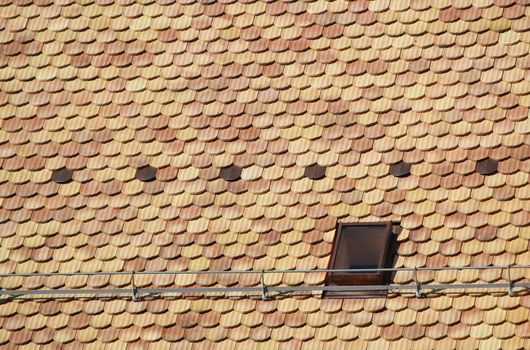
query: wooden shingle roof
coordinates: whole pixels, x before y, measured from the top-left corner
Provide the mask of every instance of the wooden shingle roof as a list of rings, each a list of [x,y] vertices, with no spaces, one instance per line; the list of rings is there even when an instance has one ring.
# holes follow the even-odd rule
[[[530,7],[526,0],[239,1],[173,0],[118,1],[0,1],[0,273],[135,271],[316,269],[328,266],[337,221],[361,222],[400,221],[396,267],[529,265],[530,199]],[[420,298],[402,295],[361,299],[322,299],[312,294],[263,301],[250,298],[148,298],[137,301],[115,298],[18,298],[0,303],[0,344],[1,348],[122,349],[343,349],[528,349],[530,297],[521,292],[513,297],[501,293],[461,293]],[[43,278],[0,277],[1,289],[122,288],[129,283],[128,278],[93,276]],[[189,275],[185,277],[137,276],[136,283],[142,287],[258,286],[257,278]],[[499,271],[438,271],[422,275],[424,283],[493,283],[507,278]],[[325,275],[281,274],[271,284],[322,285]],[[399,273],[394,283],[412,283],[412,273]],[[516,281],[526,281],[529,271],[512,272]]]

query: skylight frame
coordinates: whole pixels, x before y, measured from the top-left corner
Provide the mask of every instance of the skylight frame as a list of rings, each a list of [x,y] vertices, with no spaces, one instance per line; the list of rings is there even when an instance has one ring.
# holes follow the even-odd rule
[[[339,250],[342,238],[347,234],[345,228],[350,228],[361,229],[364,227],[381,227],[381,232],[386,235],[384,238],[384,247],[380,253],[376,269],[380,269],[385,268],[390,259],[390,249],[393,226],[392,222],[343,223],[341,223],[337,223],[336,232],[333,243],[333,250],[329,262],[328,269],[341,269],[336,267],[339,256]],[[328,272],[326,276],[326,285],[384,285],[386,273],[382,271],[371,271],[369,272]]]

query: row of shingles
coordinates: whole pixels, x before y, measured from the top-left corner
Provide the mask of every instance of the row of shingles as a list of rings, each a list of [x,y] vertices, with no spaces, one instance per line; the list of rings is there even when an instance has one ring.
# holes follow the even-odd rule
[[[159,347],[170,347],[173,343],[167,339],[177,338],[180,349],[193,349],[205,346],[205,341],[212,347],[218,347],[238,349],[244,349],[250,347],[257,349],[292,349],[293,347],[303,349],[313,349],[317,346],[323,349],[330,350],[338,347],[342,348],[352,346],[358,349],[369,349],[375,346],[379,348],[408,348],[414,346],[432,349],[476,349],[494,347],[515,350],[521,350],[525,348],[525,340],[520,338],[502,339],[495,338],[481,339],[468,338],[460,339],[445,338],[441,340],[434,340],[426,337],[415,340],[403,338],[393,341],[380,338],[372,340],[357,339],[351,340],[334,339],[329,341],[324,341],[314,338],[307,340],[294,339],[283,342],[272,340],[258,341],[245,337],[240,341],[230,339],[224,336],[225,331],[218,330],[209,332],[211,340],[200,338],[192,340],[186,340],[172,330],[175,337],[170,336],[166,339],[159,339],[158,331],[154,330],[152,335],[143,336],[149,340],[139,339],[137,333],[123,336],[124,340],[119,339],[114,330],[110,329],[100,334],[107,340],[117,339],[113,342],[113,347],[117,349],[143,349],[147,346]],[[87,343],[74,341],[66,344],[55,342],[42,345],[38,348],[51,348],[72,349],[79,348],[80,343],[87,349],[97,349],[105,346],[110,342],[96,341]],[[91,339],[93,331],[88,330],[79,334],[79,339]],[[18,348],[20,345],[13,345],[9,348]],[[308,338],[303,334],[300,338]],[[65,340],[72,339],[68,336]],[[124,332],[129,334],[129,330]],[[38,332],[42,334],[48,332]]]
[[[488,296],[476,297],[462,296],[420,300],[416,299],[398,298],[386,300],[323,300],[313,299],[268,301],[238,300],[227,301],[190,300],[170,301],[165,300],[131,303],[124,301],[109,301],[71,302],[67,305],[56,301],[15,303],[14,307],[3,309],[3,329],[7,332],[13,332],[9,338],[14,343],[32,340],[41,343],[50,341],[67,342],[74,339],[80,343],[91,342],[96,335],[100,341],[109,342],[119,339],[126,342],[146,341],[151,342],[160,340],[197,342],[206,340],[215,341],[222,339],[284,342],[297,339],[307,341],[314,339],[324,342],[336,340],[373,340],[381,338],[391,342],[401,339],[418,340],[425,337],[439,341],[455,339],[507,339],[515,337],[524,339],[530,336],[525,321],[529,310],[522,305],[526,299],[518,300]],[[131,329],[143,329],[135,335],[127,331],[123,334],[110,331],[111,328],[120,330]],[[45,326],[56,330],[56,335],[44,331]],[[215,327],[220,332],[212,332]],[[173,315],[168,317],[167,310]]]
[[[341,301],[333,301],[328,304],[330,305],[319,305],[320,303],[309,300],[309,304],[300,305],[300,309],[306,312],[314,313],[315,311],[320,310],[320,312],[336,314],[335,323],[337,325],[344,325],[344,322],[341,322],[340,311],[345,309],[351,311],[367,311],[368,313],[364,313],[364,316],[359,314],[358,317],[354,317],[360,327],[365,327],[370,325],[372,321],[381,323],[382,326],[387,326],[390,324],[384,320],[387,319],[389,315],[380,315],[380,317],[376,316],[375,313],[372,318],[369,313],[374,312],[379,312],[384,311],[385,305],[377,302],[373,305],[367,305],[361,306],[354,302],[354,305],[343,305]],[[397,310],[402,311],[403,315],[390,315],[391,318],[398,323],[403,323],[403,326],[411,326],[414,322],[410,320],[411,313],[406,308],[408,303],[399,302],[394,305],[386,305],[389,307]],[[250,326],[243,321],[243,315],[236,315],[236,313],[231,312],[227,314],[225,319],[228,323],[224,325],[230,327],[235,319],[235,326],[238,321],[245,326]],[[297,309],[297,308],[292,305],[291,301],[286,301],[280,305],[281,301],[279,302],[275,309],[285,313],[285,312],[290,313]],[[313,315],[312,320],[315,324],[314,326],[318,328],[325,327],[326,322],[332,320],[330,319],[321,323],[318,319],[327,318],[323,314],[319,315]],[[285,323],[292,323],[291,326],[296,327],[307,323],[302,320],[296,321],[297,317],[289,320],[290,316],[286,315]],[[454,307],[461,309],[469,309],[470,304],[472,307],[473,300],[465,300]],[[423,303],[423,305],[408,305],[412,308],[418,310],[424,310],[428,309],[428,302]],[[322,339],[326,339],[326,334],[328,337],[330,332],[333,333],[333,330],[328,330],[328,332],[322,332]],[[455,315],[448,315],[444,319],[448,319],[450,324],[455,324],[450,321]],[[275,314],[269,321],[274,323],[276,318],[276,324],[279,324]],[[442,306],[442,310],[450,310],[451,305]],[[234,309],[242,311],[241,307],[237,307],[234,304]],[[431,320],[428,320],[425,325],[432,325]],[[270,304],[268,305],[269,311],[275,311],[270,308]],[[525,319],[520,317],[518,323]],[[449,298],[445,303],[452,302]],[[374,317],[379,319],[374,321]],[[493,300],[489,300],[490,304]],[[295,312],[291,315],[295,316]],[[366,336],[372,332],[368,332]],[[249,310],[247,306],[247,312]],[[418,303],[412,302],[414,304]],[[330,315],[329,317],[334,317]]]
[[[189,306],[186,308],[180,308],[180,306],[176,306],[181,310],[179,311],[183,311],[187,310],[186,312],[185,319],[181,319],[179,323],[180,324],[185,328],[191,327],[192,326],[196,324],[198,320],[197,319],[198,317],[196,313],[195,315],[195,311],[207,312],[207,314],[200,317],[205,317],[209,319],[211,314],[208,310],[202,310],[204,306],[204,302],[202,309],[199,305],[199,310],[192,311],[191,315],[189,312],[190,311]],[[222,316],[225,322],[220,322],[222,323],[221,325],[225,327],[232,327],[234,324],[237,325],[237,322],[241,321],[241,319],[242,315],[237,313],[238,312],[231,312],[226,315],[226,317]],[[121,327],[117,324],[119,323],[120,324],[124,321],[124,317],[120,317],[120,319],[115,321],[115,326]],[[17,322],[17,320],[11,320],[14,322],[9,323],[10,327],[7,328],[13,328],[13,324]],[[122,302],[117,303],[121,305],[122,309],[126,307],[126,304]],[[111,313],[120,314],[125,310],[118,312],[115,310],[113,310],[117,312],[113,312]],[[240,311],[241,307],[234,307]],[[129,319],[129,320],[132,324],[133,319]],[[201,324],[203,323],[199,321],[200,326],[205,324]],[[72,320],[73,323],[76,323],[76,320]],[[192,305],[188,302],[184,302],[184,303]],[[313,301],[314,306],[318,306]],[[248,307],[246,312],[243,313],[248,313]],[[79,317],[84,318],[80,314]],[[202,322],[210,322],[206,320]],[[131,309],[126,312],[131,312]],[[296,323],[291,325],[296,326]],[[218,322],[219,321],[219,317],[217,317]],[[180,301],[179,304],[183,304]],[[145,308],[145,304],[143,308],[144,310]],[[315,309],[311,311],[315,311],[317,309]],[[129,318],[125,317],[125,320]],[[288,323],[292,323],[290,320]],[[290,306],[288,305],[283,305],[286,306]],[[191,309],[196,309],[196,307],[194,308]],[[288,310],[284,310],[282,311],[286,311]],[[107,321],[111,321],[109,320],[107,319]],[[113,303],[116,304],[116,302]],[[49,302],[48,305],[50,304]],[[211,304],[210,307],[212,306]],[[231,305],[234,306],[236,305]],[[308,308],[303,308],[306,309]],[[215,320],[215,315],[214,318]]]

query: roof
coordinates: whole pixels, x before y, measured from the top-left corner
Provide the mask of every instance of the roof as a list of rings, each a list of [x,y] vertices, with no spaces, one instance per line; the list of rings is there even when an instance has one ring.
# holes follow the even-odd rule
[[[527,1],[494,0],[425,1],[421,0],[304,2],[162,1],[59,1],[43,1],[0,2],[0,270],[4,273],[95,271],[133,271],[314,269],[327,267],[337,220],[356,222],[400,220],[397,267],[500,265],[529,265],[530,95],[530,14]],[[100,348],[106,344],[115,348],[282,348],[361,348],[530,349],[529,296],[461,293],[421,299],[407,296],[360,299],[321,299],[312,295],[263,301],[246,298],[166,298],[134,302],[126,299],[15,299],[0,304],[0,345],[9,348]],[[123,287],[129,280],[113,277],[1,278],[2,289],[77,288]],[[259,286],[259,279],[190,276],[186,278],[137,277],[138,286]],[[428,283],[496,282],[503,278],[499,273],[440,271],[423,276]],[[269,283],[277,285],[323,284],[324,274],[286,274]],[[392,176],[390,166],[402,161],[410,165],[410,176]],[[323,179],[307,178],[306,168],[316,164],[326,168]],[[219,176],[220,170],[233,164],[242,170],[228,170],[229,182]],[[412,273],[397,274],[395,283],[411,283]],[[497,169],[480,161],[497,160]],[[524,281],[527,271],[513,277]],[[313,168],[308,174],[323,175]]]

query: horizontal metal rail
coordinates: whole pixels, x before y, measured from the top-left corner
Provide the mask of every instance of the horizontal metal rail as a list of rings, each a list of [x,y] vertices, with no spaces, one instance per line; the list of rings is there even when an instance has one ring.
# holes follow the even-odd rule
[[[205,287],[203,288],[139,288],[135,289],[127,288],[99,289],[59,289],[55,290],[51,289],[39,290],[0,290],[0,295],[20,296],[23,295],[74,295],[78,294],[87,295],[95,295],[99,294],[114,295],[130,295],[134,292],[145,295],[154,294],[198,294],[221,293],[251,293],[257,295],[262,293],[262,287]],[[416,285],[412,284],[402,285],[394,285],[350,286],[307,286],[267,287],[269,292],[287,293],[294,292],[328,291],[341,292],[372,291],[404,291],[409,290],[413,292],[416,290]],[[530,288],[530,283],[499,283],[497,284],[432,284],[422,286],[423,292],[456,289],[497,289],[504,290],[510,287],[526,289]]]
[[[268,274],[277,273],[349,273],[388,272],[411,271],[440,271],[463,270],[474,270],[509,269],[513,270],[530,268],[530,265],[509,266],[486,266],[434,267],[411,267],[389,268],[359,269],[306,269],[284,270],[207,270],[191,271],[187,270],[179,271],[134,271],[134,275],[183,275],[224,274],[259,274],[264,273]],[[119,275],[131,275],[132,271],[95,271],[93,272],[49,272],[27,273],[0,273],[0,277],[17,277],[76,276],[110,275],[108,276]]]
[[[417,297],[422,297],[427,293],[448,290],[476,289],[487,290],[506,290],[510,296],[514,296],[516,287],[522,290],[530,289],[530,282],[513,282],[511,271],[530,268],[530,264],[522,266],[485,266],[394,268],[364,269],[265,270],[219,270],[197,271],[142,271],[138,272],[130,271],[106,272],[102,271],[92,272],[65,272],[0,274],[1,280],[16,277],[27,278],[31,277],[82,276],[130,276],[130,288],[64,289],[44,289],[8,290],[0,288],[0,296],[8,296],[12,297],[21,296],[90,295],[131,295],[133,300],[138,300],[147,295],[161,295],[176,294],[183,295],[198,294],[202,295],[215,294],[226,295],[236,293],[241,293],[245,296],[259,295],[266,300],[272,297],[271,293],[281,294],[299,292],[393,292],[405,294],[409,292]],[[413,283],[405,284],[370,285],[321,285],[273,286],[266,283],[265,276],[273,274],[308,273],[338,273],[342,274],[355,273],[377,273],[380,272],[412,272]],[[260,276],[260,285],[251,287],[207,287],[145,288],[137,287],[135,283],[135,277],[139,275],[148,275],[152,276],[163,275],[226,275],[255,274]],[[490,270],[499,270],[507,272],[507,282],[491,283],[468,283],[422,284],[418,278],[420,272],[433,271],[466,271],[469,270],[481,271]]]

